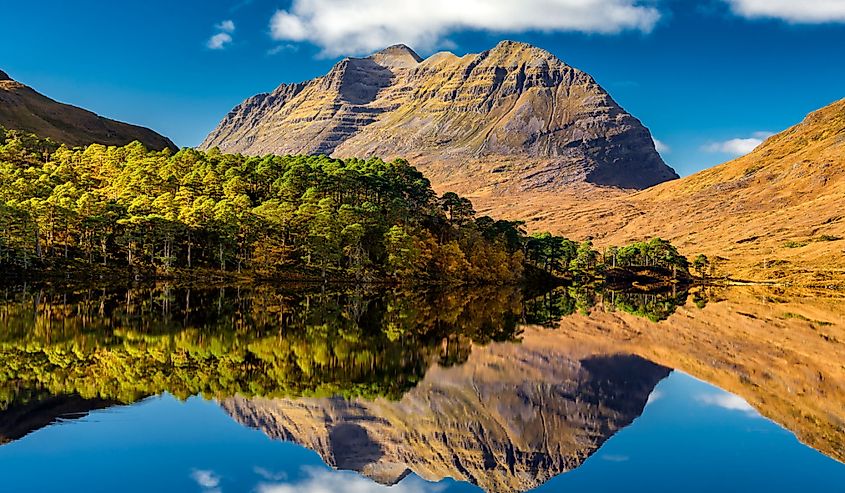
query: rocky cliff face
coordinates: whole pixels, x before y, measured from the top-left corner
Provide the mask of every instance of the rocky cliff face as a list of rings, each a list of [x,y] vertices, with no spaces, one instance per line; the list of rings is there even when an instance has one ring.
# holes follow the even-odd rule
[[[475,484],[490,492],[528,491],[557,475],[578,466],[616,432],[640,415],[654,386],[670,371],[636,356],[621,355],[599,356],[561,345],[553,348],[544,343],[544,331],[529,330],[522,344],[498,344],[474,349],[467,363],[455,368],[432,367],[421,383],[397,402],[382,400],[304,399],[228,398],[220,404],[238,422],[261,430],[271,437],[295,442],[316,451],[332,467],[357,471],[381,483],[393,485],[412,472],[431,482],[450,477]]]
[[[505,41],[486,52],[459,57],[450,53],[438,53],[424,60],[406,46],[396,45],[366,58],[348,58],[338,63],[327,75],[300,84],[282,85],[273,92],[252,97],[232,110],[200,146],[204,148],[218,147],[223,151],[250,154],[329,154],[340,157],[406,157],[430,176],[436,187],[468,192],[554,190],[584,182],[628,188],[644,188],[677,177],[655,150],[649,131],[635,118],[623,110],[588,74],[569,66],[546,51],[521,43]]]
[[[0,126],[10,129],[26,131],[72,146],[83,146],[95,143],[107,145],[124,145],[136,140],[142,142],[148,149],[159,150],[166,148],[177,150],[176,146],[167,138],[149,129],[105,118],[83,109],[54,101],[31,88],[10,78],[5,72],[0,71]]]

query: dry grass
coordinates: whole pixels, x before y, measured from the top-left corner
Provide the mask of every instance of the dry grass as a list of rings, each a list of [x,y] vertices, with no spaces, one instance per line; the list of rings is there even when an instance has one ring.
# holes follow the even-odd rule
[[[845,287],[845,195],[845,99],[807,116],[805,121],[769,139],[751,154],[682,179],[668,182],[637,193],[587,187],[560,193],[526,193],[501,196],[477,194],[473,199],[478,211],[526,221],[530,230],[548,230],[577,239],[592,237],[597,245],[621,244],[656,236],[671,240],[687,255],[706,254],[712,258],[721,257],[721,272],[740,278],[827,287]]]

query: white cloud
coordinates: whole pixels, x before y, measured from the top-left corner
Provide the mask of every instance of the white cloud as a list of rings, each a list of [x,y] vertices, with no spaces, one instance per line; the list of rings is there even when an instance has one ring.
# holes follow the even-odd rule
[[[647,400],[646,405],[647,406],[660,399],[664,396],[663,392],[659,390],[656,389],[652,391],[652,393],[648,396]]]
[[[220,493],[219,487],[221,480],[221,478],[211,470],[202,470],[196,469],[191,472],[191,477],[198,485],[204,489],[206,493]]]
[[[224,20],[215,26],[219,31],[226,32],[230,33],[235,31],[235,23],[231,20]]]
[[[302,469],[307,477],[297,482],[260,484],[255,491],[259,493],[436,493],[442,491],[443,487],[437,484],[429,483],[414,477],[407,477],[399,483],[389,487],[376,483],[353,472],[343,471],[333,471],[307,467]]]
[[[284,471],[275,472],[259,466],[254,466],[253,470],[256,474],[269,481],[279,481],[287,479],[287,473]]]
[[[278,10],[269,22],[273,39],[301,42],[308,41],[322,48],[327,56],[366,54],[396,43],[404,43],[423,51],[443,46],[449,34],[461,30],[479,30],[500,33],[513,33],[529,31],[573,31],[610,34],[626,30],[650,31],[660,18],[660,11],[650,3],[639,0],[397,0],[390,2],[379,0],[294,0],[289,10]]]
[[[845,22],[845,0],[809,0],[805,1],[789,0],[724,0],[731,5],[732,11],[738,15],[748,18],[774,18],[793,23],[814,23]]]
[[[738,396],[724,392],[719,393],[707,394],[702,394],[696,397],[696,400],[704,404],[714,406],[733,411],[739,411],[752,416],[757,416],[759,415],[756,410],[743,399]]]
[[[224,32],[213,35],[208,41],[206,46],[210,49],[217,50],[225,49],[226,45],[232,42],[232,36],[227,33]]]
[[[282,45],[278,45],[268,49],[266,53],[271,56],[284,52],[294,52],[298,51],[298,46],[288,43]]]
[[[625,455],[620,455],[606,454],[601,456],[602,459],[606,461],[613,462],[625,462],[630,460],[630,457]]]
[[[733,156],[741,156],[750,153],[766,139],[774,134],[771,132],[760,131],[754,133],[751,137],[743,138],[736,138],[718,142],[714,142],[707,144],[702,147],[702,151],[713,153],[720,153],[729,154]]]
[[[655,138],[653,138],[655,149],[661,154],[667,154],[671,153],[671,149],[668,145],[661,141]]]

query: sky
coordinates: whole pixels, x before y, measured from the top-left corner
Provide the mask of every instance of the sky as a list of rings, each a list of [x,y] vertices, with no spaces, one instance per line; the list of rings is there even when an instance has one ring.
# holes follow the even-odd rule
[[[109,2],[101,0],[55,0],[22,2],[0,0],[0,70],[54,99],[89,109],[105,116],[155,129],[181,146],[197,146],[227,112],[247,97],[272,90],[281,83],[302,81],[325,74],[342,57],[366,55],[393,43],[404,42],[425,56],[444,49],[459,54],[481,52],[503,39],[524,41],[548,50],[567,63],[591,74],[622,106],[651,129],[664,160],[684,176],[748,152],[767,136],[799,122],[808,113],[845,96],[845,0],[390,0],[157,0]]]

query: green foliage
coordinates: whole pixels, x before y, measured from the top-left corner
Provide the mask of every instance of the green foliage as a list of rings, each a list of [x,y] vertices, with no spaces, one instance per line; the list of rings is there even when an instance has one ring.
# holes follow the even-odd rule
[[[536,296],[527,296],[514,286],[428,291],[313,291],[265,285],[218,288],[179,288],[164,285],[126,289],[85,289],[62,292],[29,289],[0,291],[0,410],[46,395],[78,395],[84,398],[128,403],[165,391],[182,398],[194,395],[222,398],[238,394],[249,396],[334,396],[396,399],[419,382],[432,364],[453,365],[464,363],[475,345],[519,340],[523,323],[555,327],[562,318],[578,312],[587,314],[596,307],[619,309],[657,321],[663,319],[686,300],[686,292],[658,294],[603,292],[582,286],[560,287]]]
[[[469,200],[449,191],[437,198],[426,178],[403,159],[387,163],[379,159],[334,159],[324,156],[275,156],[251,157],[193,150],[149,152],[138,141],[123,147],[91,146],[73,149],[15,131],[0,131],[0,267],[10,270],[96,273],[104,269],[144,276],[231,272],[273,278],[440,283],[515,283],[521,281],[526,263],[552,277],[599,277],[606,267],[656,266],[687,271],[687,262],[670,243],[657,238],[599,254],[589,240],[580,244],[548,233],[526,236],[522,223],[477,216]]]
[[[706,255],[700,254],[693,260],[693,267],[700,276],[706,276],[708,272],[708,268],[710,267],[710,262]]]
[[[527,262],[549,274],[583,279],[602,277],[612,269],[616,272],[641,268],[658,268],[668,270],[670,275],[676,278],[688,275],[689,262],[670,242],[657,238],[644,242],[638,242],[622,247],[610,246],[602,254],[593,247],[592,241],[588,240],[579,244],[565,238],[545,233],[528,236],[525,246]]]
[[[808,322],[812,325],[821,327],[833,325],[831,322],[815,320],[807,317],[803,315],[791,312],[785,312],[780,318],[787,319],[796,319]]]
[[[568,271],[571,263],[576,257],[578,249],[577,243],[562,237],[552,235],[548,232],[535,234],[529,237],[526,244],[527,258],[532,263],[546,272],[552,274],[558,273],[562,271]]]
[[[636,242],[621,248],[615,250],[612,261],[614,267],[629,267],[633,266],[652,267],[660,267],[670,269],[681,269],[685,271],[688,269],[688,262],[685,256],[680,255],[676,248],[669,241],[658,238],[654,238],[646,242]]]
[[[324,156],[278,156],[250,157],[192,150],[150,152],[137,142],[121,147],[93,146],[71,149],[16,132],[0,130],[0,266],[22,268],[50,268],[62,272],[75,265],[78,271],[97,266],[156,274],[202,269],[278,276],[285,273],[314,278],[447,282],[515,282],[521,279],[523,258],[521,224],[476,217],[470,201],[451,192],[437,198],[424,176],[402,159],[387,163],[378,159],[334,159]]]
[[[666,319],[675,312],[676,308],[685,304],[688,297],[688,292],[682,290],[675,293],[671,292],[653,293],[620,292],[612,291],[608,293],[605,301],[609,301],[608,306],[636,316],[647,318],[653,322],[658,322]],[[697,305],[699,300],[695,300]]]
[[[798,241],[791,240],[784,242],[783,247],[786,248],[801,248],[808,245],[810,241]]]
[[[574,258],[570,263],[570,268],[575,271],[585,272],[592,270],[596,266],[598,259],[598,252],[593,249],[592,242],[588,240],[583,242],[579,245]]]
[[[337,291],[306,289],[292,285],[250,285],[227,287],[175,287],[164,285],[126,289],[84,289],[53,291],[29,287],[0,289],[0,412],[54,395],[77,395],[83,398],[128,403],[166,391],[180,398],[196,395],[219,399],[236,395],[277,397],[332,396],[397,399],[421,380],[432,365],[459,365],[468,359],[474,347],[494,342],[519,342],[523,324],[539,324],[554,329],[562,318],[578,312],[589,315],[594,309],[621,310],[656,321],[664,319],[686,300],[687,292],[637,293],[598,290],[581,285],[562,286],[538,295],[527,295],[515,286],[402,291],[396,290],[367,291],[360,288]]]

